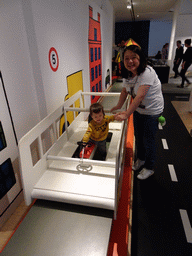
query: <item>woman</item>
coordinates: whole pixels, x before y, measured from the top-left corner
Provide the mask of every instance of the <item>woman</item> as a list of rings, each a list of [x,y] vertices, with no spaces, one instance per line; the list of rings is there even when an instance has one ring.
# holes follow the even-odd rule
[[[134,128],[136,144],[136,149],[137,159],[135,163],[132,168],[134,170],[139,170],[143,165],[143,168],[137,177],[140,179],[146,179],[154,173],[155,154],[155,137],[158,127],[158,117],[162,114],[164,107],[164,101],[161,87],[161,83],[158,77],[153,68],[147,65],[147,61],[141,49],[138,46],[133,45],[126,47],[124,53],[124,64],[128,71],[128,78],[124,80],[124,85],[118,102],[116,106],[111,109],[111,112],[121,108],[128,94],[131,93],[133,100],[129,107],[126,111],[119,113],[115,115],[115,119],[121,121],[127,119],[134,112]]]

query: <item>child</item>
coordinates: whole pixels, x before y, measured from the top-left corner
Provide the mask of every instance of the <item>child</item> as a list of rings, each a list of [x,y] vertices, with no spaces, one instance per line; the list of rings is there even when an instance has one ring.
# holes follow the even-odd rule
[[[105,115],[103,108],[103,106],[99,103],[93,103],[90,107],[90,114],[91,120],[89,123],[88,128],[82,140],[84,143],[91,142],[97,145],[98,148],[102,156],[102,160],[105,160],[106,156],[106,141],[108,134],[109,126],[109,122],[111,122],[115,120],[115,119],[114,115],[110,116]]]

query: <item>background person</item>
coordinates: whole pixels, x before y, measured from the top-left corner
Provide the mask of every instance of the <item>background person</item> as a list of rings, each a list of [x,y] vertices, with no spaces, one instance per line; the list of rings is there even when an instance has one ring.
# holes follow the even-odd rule
[[[165,63],[168,58],[168,48],[169,44],[167,42],[163,47],[161,53],[162,53],[161,57],[164,62]]]
[[[126,73],[127,71],[124,65],[123,54],[124,51],[126,47],[125,45],[125,41],[123,39],[119,45],[119,49],[118,51],[120,54],[120,65],[119,74],[122,78],[126,77]]]
[[[161,59],[161,51],[158,51],[156,55],[155,54],[155,59]]]
[[[135,163],[132,168],[134,170],[139,170],[143,165],[142,169],[137,177],[140,179],[146,179],[154,173],[154,168],[156,153],[156,149],[155,140],[156,134],[158,127],[158,117],[162,114],[164,107],[164,101],[161,87],[161,83],[155,71],[152,67],[147,65],[147,61],[141,49],[137,46],[133,45],[126,47],[124,53],[124,61],[125,67],[128,71],[127,79],[123,79],[124,81],[123,88],[118,102],[116,106],[111,109],[112,112],[116,110],[121,108],[129,92],[133,98],[132,102],[127,110],[115,115],[115,118],[119,121],[125,120],[134,112],[134,128],[136,144],[136,151],[137,159]]]
[[[179,75],[178,69],[180,65],[183,58],[183,48],[181,44],[181,41],[179,40],[175,43],[177,44],[177,48],[175,54],[173,70],[175,73],[174,79],[175,77],[176,79]]]
[[[180,75],[182,78],[182,82],[180,86],[177,87],[181,88],[184,88],[184,84],[186,80],[187,84],[188,87],[190,85],[190,81],[188,79],[185,75],[188,69],[192,63],[192,54],[191,39],[186,39],[185,42],[185,47],[187,47],[187,49],[184,54],[183,57],[182,69],[181,70]]]

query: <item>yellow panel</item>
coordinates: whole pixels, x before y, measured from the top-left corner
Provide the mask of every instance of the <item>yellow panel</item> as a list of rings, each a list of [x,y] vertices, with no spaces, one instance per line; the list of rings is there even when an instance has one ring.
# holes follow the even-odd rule
[[[69,98],[73,95],[80,90],[84,91],[83,90],[83,86],[82,71],[78,71],[80,72],[77,72],[67,77],[68,93]]]
[[[67,77],[68,92],[68,96],[69,98],[73,95],[80,90],[84,91],[83,90],[83,84],[82,71],[78,71],[80,72],[77,72]],[[80,107],[80,103],[78,99],[75,103],[75,107]],[[69,121],[70,124],[73,120],[73,118],[67,121]],[[76,117],[78,115],[77,111],[76,113]]]
[[[67,77],[68,95],[66,95],[65,100],[66,100],[72,96],[73,95],[80,90],[84,91],[83,90],[83,84],[82,71],[79,71],[75,73],[70,75]],[[70,125],[74,119],[73,113],[72,112],[68,112],[67,115],[67,121],[68,121]],[[64,122],[64,116],[62,116],[60,122],[60,136],[62,133]],[[75,103],[75,107],[80,107],[80,103],[78,99]],[[76,112],[75,115],[76,117],[78,114],[78,112]]]

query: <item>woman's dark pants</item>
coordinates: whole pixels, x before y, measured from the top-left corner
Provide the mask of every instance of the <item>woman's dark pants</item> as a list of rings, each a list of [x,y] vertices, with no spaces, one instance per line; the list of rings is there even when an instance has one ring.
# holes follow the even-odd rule
[[[139,160],[145,161],[145,163],[144,167],[147,169],[153,170],[155,162],[156,156],[156,135],[158,128],[158,117],[161,115],[142,115],[135,111],[134,114],[134,129],[136,148],[136,152],[137,158],[141,159]]]

